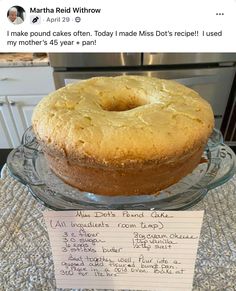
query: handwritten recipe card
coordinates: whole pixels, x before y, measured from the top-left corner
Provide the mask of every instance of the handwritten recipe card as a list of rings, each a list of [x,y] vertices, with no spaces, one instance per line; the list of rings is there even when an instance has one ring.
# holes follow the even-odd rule
[[[203,211],[127,211],[120,210],[112,211],[44,211],[44,217],[48,230],[54,261],[57,288],[84,288],[117,289],[158,290],[162,291],[171,290],[192,290],[193,275],[198,243],[203,217]]]

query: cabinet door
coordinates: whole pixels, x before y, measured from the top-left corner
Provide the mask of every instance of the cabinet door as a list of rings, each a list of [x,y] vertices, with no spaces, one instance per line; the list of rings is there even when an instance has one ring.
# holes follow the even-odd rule
[[[11,67],[1,68],[0,73],[0,85],[1,89],[0,93],[2,96],[11,95],[15,96],[19,95],[23,95],[45,94],[54,91],[53,70],[51,67],[46,66],[44,67]]]
[[[0,148],[11,148],[16,147],[20,144],[20,140],[18,135],[13,121],[11,115],[7,101],[6,97],[4,96],[0,96]]]
[[[32,96],[9,96],[7,97],[8,101],[11,111],[17,130],[18,133],[20,137],[21,138],[25,130],[30,126],[31,126],[31,119],[34,107],[38,104],[37,103],[45,96],[39,95],[36,95]]]

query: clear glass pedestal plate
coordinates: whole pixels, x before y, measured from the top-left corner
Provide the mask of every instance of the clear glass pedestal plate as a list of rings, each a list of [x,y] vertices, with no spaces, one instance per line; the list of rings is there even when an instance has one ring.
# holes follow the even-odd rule
[[[110,209],[149,210],[172,210],[185,209],[194,205],[204,197],[209,190],[223,184],[227,181],[235,174],[236,166],[236,160],[234,152],[228,146],[223,143],[223,139],[221,134],[216,128],[210,138],[203,154],[203,162],[198,165],[193,172],[185,177],[177,183],[158,193],[153,193],[152,195],[124,196],[109,197],[93,193],[83,192],[66,184],[52,172],[35,137],[31,127],[26,130],[23,136],[21,145],[10,153],[7,160],[7,165],[11,175],[27,186],[34,197],[47,207],[56,210],[92,210],[97,209],[106,210]]]

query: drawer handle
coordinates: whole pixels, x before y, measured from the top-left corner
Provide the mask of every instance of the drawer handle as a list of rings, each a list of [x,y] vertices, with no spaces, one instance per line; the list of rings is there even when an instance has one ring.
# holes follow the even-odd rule
[[[3,77],[5,78],[1,78],[0,81],[6,81],[10,79],[7,77]]]
[[[9,100],[9,104],[12,106],[13,106],[17,103],[15,101]]]
[[[214,115],[215,120],[216,119],[219,119],[223,117],[223,115]]]

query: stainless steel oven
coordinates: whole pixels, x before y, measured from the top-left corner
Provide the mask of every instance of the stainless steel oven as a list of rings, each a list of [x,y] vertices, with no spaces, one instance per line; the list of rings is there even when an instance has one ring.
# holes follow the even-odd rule
[[[199,92],[200,95],[210,102],[214,110],[216,127],[220,129],[227,104],[235,73],[236,54],[230,54],[224,53],[220,54],[204,53],[186,53],[182,54],[166,53],[56,53],[49,55],[51,65],[54,69],[54,77],[56,88],[59,88],[70,82],[82,80],[96,76],[106,76],[127,75],[131,74],[152,76],[167,79],[173,79]]]

